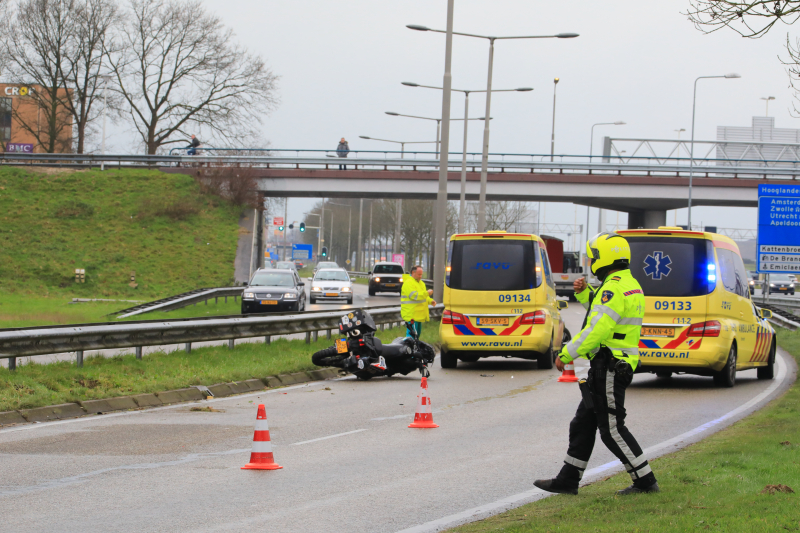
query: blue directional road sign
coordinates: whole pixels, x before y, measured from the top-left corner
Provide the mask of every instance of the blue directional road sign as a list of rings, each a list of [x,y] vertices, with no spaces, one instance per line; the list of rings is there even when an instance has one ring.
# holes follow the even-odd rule
[[[313,252],[313,244],[292,244],[292,259],[303,260],[310,260],[312,256]]]
[[[761,273],[775,273],[800,272],[800,185],[779,184],[769,185],[761,184],[758,193],[757,271]]]

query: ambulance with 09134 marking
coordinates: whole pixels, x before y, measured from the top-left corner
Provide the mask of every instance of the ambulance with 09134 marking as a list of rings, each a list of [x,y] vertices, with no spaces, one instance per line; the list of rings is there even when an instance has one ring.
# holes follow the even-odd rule
[[[734,387],[737,371],[756,367],[758,379],[773,379],[776,350],[775,331],[768,321],[772,311],[757,308],[750,298],[748,277],[738,246],[730,238],[711,232],[685,231],[678,227],[662,227],[655,229],[619,230],[615,233],[627,239],[631,249],[631,273],[643,288],[646,304],[645,315],[640,338],[640,362],[637,372],[652,372],[665,379],[675,373],[682,373],[712,376],[717,386]]]
[[[458,361],[475,362],[480,358],[494,356],[515,357],[536,360],[540,369],[552,369],[557,354],[564,342],[569,340],[560,311],[568,306],[567,302],[556,300],[556,291],[545,242],[536,235],[490,231],[477,234],[455,234],[450,239],[443,301],[445,308],[439,331],[442,345],[440,359],[443,368],[456,368]]]

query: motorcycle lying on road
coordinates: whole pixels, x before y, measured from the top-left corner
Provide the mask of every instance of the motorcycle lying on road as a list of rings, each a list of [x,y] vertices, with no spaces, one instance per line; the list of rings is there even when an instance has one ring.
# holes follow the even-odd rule
[[[325,367],[337,367],[354,374],[359,379],[366,380],[379,376],[390,377],[395,374],[407,375],[414,370],[419,370],[422,377],[429,377],[428,365],[433,363],[435,352],[431,345],[420,340],[413,329],[409,328],[414,336],[396,338],[389,344],[384,344],[374,334],[377,329],[374,320],[368,312],[358,309],[341,316],[338,326],[339,332],[346,337],[336,340],[335,346],[316,352],[312,357],[312,361],[315,365]]]

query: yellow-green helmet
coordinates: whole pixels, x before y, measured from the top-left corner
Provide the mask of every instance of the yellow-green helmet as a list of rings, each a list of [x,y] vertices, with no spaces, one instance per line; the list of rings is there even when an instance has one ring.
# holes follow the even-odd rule
[[[631,252],[629,244],[626,239],[615,233],[602,232],[598,234],[587,242],[587,255],[591,261],[591,271],[602,281],[610,270],[620,270],[629,268],[631,257]]]

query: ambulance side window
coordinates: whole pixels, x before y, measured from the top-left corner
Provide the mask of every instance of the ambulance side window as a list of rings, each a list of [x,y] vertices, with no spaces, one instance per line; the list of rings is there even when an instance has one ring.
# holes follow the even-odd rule
[[[742,259],[741,256],[734,252],[730,251],[734,265],[736,274],[736,293],[744,298],[749,299],[748,277],[747,272]]]
[[[540,248],[542,255],[542,262],[543,268],[545,275],[546,284],[554,288],[554,283],[552,278],[549,257],[546,250],[542,247]]]
[[[736,290],[736,274],[735,265],[732,257],[734,254],[728,250],[718,248],[716,249],[720,272],[719,274],[724,287],[727,291],[736,294],[738,294]]]

